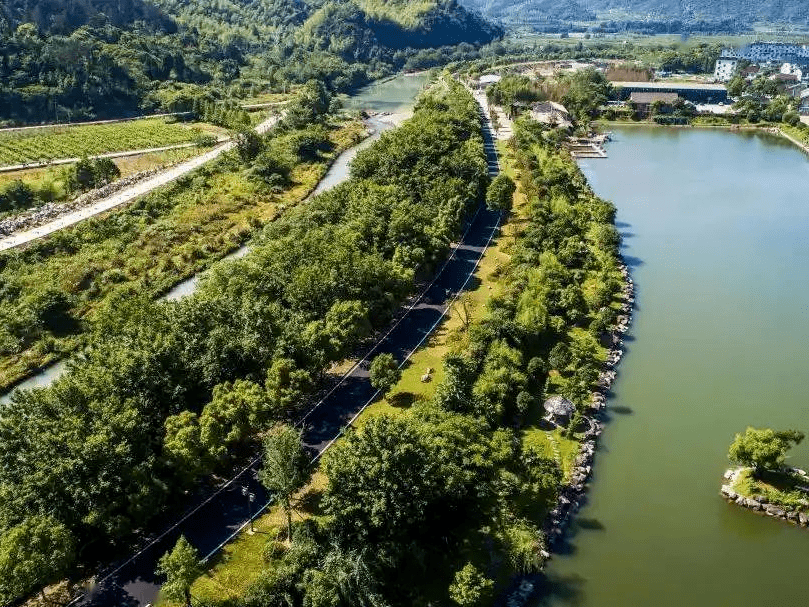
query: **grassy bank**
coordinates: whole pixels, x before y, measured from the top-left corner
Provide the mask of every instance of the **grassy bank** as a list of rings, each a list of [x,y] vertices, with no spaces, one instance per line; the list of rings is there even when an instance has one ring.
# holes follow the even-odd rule
[[[755,476],[751,468],[743,468],[737,472],[735,479],[731,485],[732,490],[743,497],[778,506],[790,511],[809,512],[809,494],[806,490],[809,480],[806,475],[791,469],[787,469],[779,471],[765,471]]]
[[[178,282],[202,270],[239,246],[253,229],[275,219],[280,213],[304,199],[323,176],[332,158],[364,137],[365,127],[358,120],[332,124],[328,132],[333,150],[314,159],[294,162],[289,177],[289,185],[278,191],[246,176],[244,170],[233,154],[141,199],[131,205],[65,229],[24,249],[0,253],[0,281],[5,287],[0,303],[0,317],[4,320],[0,335],[0,389],[5,389],[38,368],[69,353],[82,344],[86,329],[93,324],[108,298],[128,292],[159,295]],[[273,139],[280,148],[290,136],[278,136]]]

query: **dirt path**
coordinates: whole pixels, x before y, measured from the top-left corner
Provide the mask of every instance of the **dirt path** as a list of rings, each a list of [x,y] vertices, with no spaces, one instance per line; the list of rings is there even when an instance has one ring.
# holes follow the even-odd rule
[[[183,176],[218,157],[235,146],[234,141],[228,141],[207,152],[142,182],[118,192],[109,197],[95,202],[87,207],[67,214],[41,226],[0,239],[0,251],[18,247],[26,244],[92,217],[132,201]],[[256,131],[263,134],[270,130],[278,121],[279,117],[272,117],[256,127]]]

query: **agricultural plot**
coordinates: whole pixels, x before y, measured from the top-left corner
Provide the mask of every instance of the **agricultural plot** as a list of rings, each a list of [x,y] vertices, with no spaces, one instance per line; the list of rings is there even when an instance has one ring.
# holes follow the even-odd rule
[[[107,153],[166,146],[192,142],[205,132],[200,127],[166,122],[165,118],[151,118],[135,121],[115,124],[55,127],[51,129],[32,131],[0,133],[0,166],[40,162],[57,159],[96,155]]]

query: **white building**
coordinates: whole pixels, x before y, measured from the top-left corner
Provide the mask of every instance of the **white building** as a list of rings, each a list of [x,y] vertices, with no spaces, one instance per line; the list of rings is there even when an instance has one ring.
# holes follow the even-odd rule
[[[716,62],[715,66],[714,79],[720,82],[726,82],[730,81],[735,73],[739,63],[738,59],[734,57],[730,57],[722,55]]]
[[[786,75],[793,75],[797,77],[798,81],[803,80],[804,74],[803,70],[795,64],[789,63],[784,63],[780,69],[780,73]]]
[[[803,64],[809,62],[809,46],[805,45],[792,44],[772,42],[757,42],[748,45],[734,52],[733,55],[750,61],[754,63],[760,63],[771,62],[778,63],[789,62]]]

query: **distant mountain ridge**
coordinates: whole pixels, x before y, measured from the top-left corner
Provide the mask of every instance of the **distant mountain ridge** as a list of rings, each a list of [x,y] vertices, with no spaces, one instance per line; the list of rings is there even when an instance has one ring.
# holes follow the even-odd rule
[[[511,22],[551,20],[570,21],[619,20],[638,20],[721,21],[731,19],[747,25],[759,22],[777,23],[782,22],[805,24],[809,22],[809,1],[805,0],[561,0],[554,2],[547,0],[462,0],[468,7],[478,10],[485,16]]]

